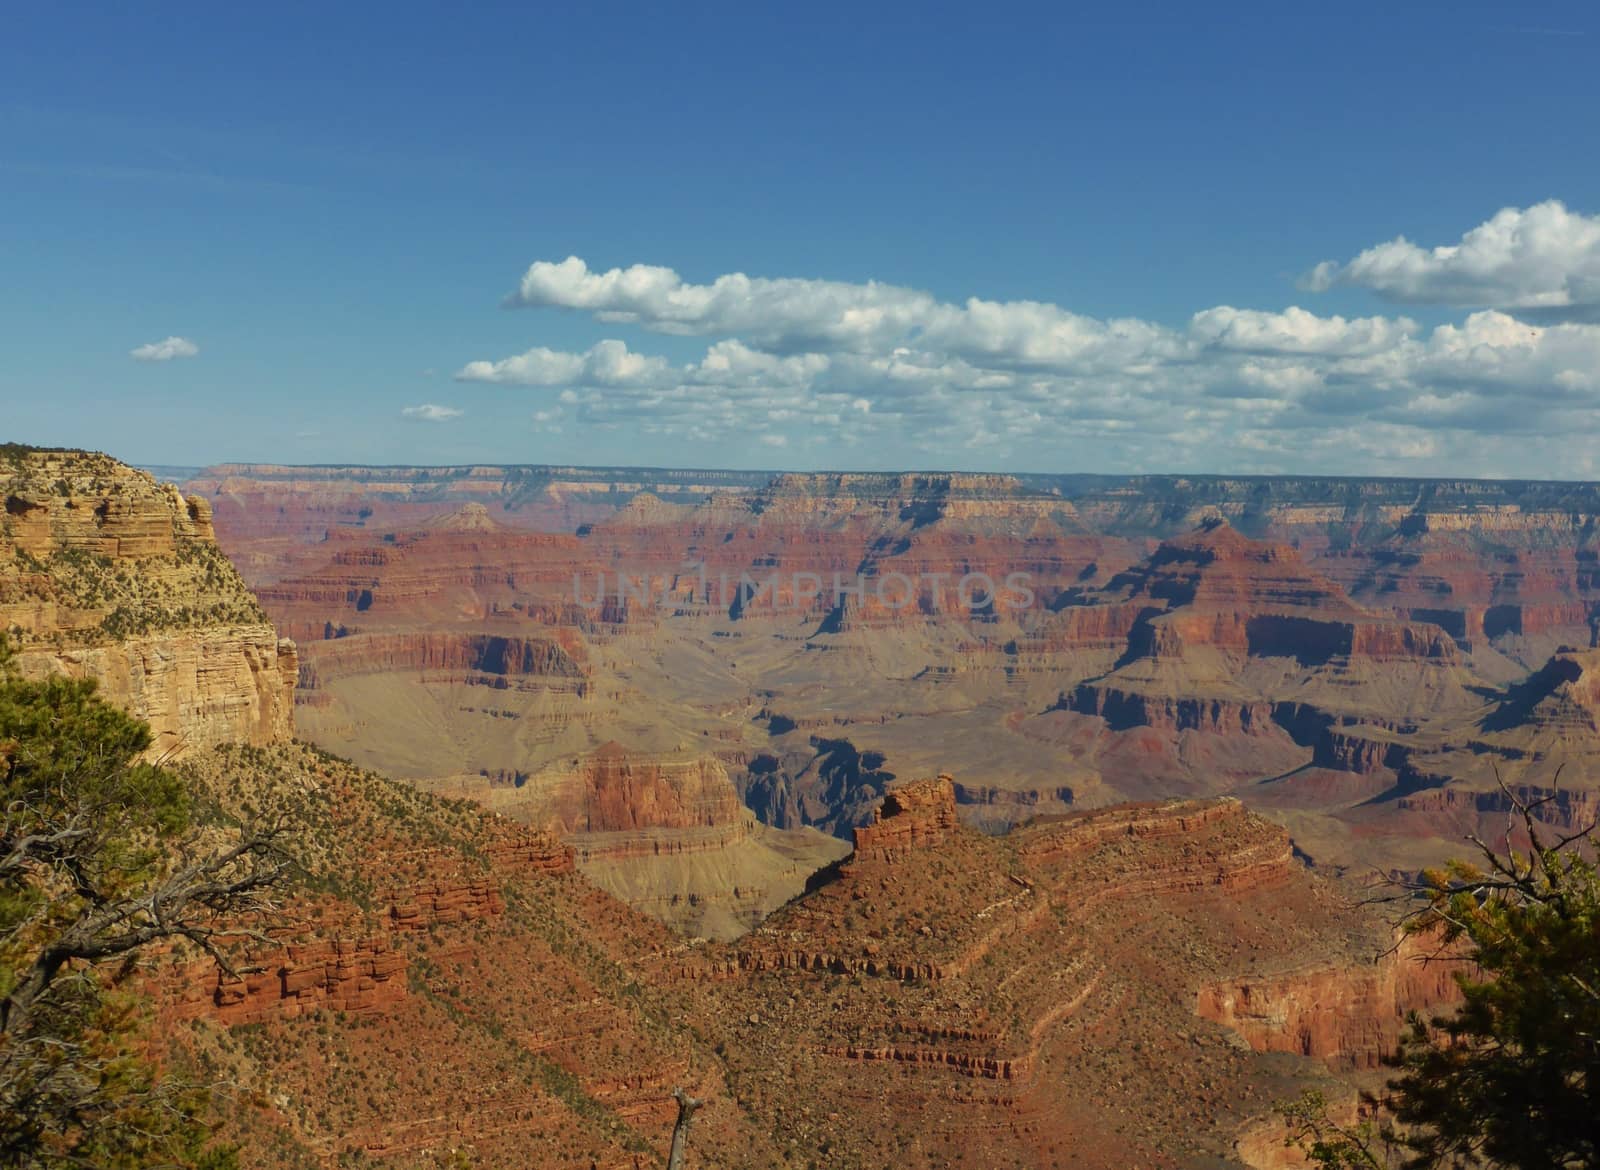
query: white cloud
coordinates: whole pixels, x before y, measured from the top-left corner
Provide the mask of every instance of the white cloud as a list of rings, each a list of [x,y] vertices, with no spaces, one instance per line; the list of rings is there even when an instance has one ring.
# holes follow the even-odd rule
[[[432,422],[447,422],[462,416],[463,411],[452,407],[428,403],[403,407],[401,413],[402,417],[414,420]]]
[[[167,362],[175,359],[196,357],[200,351],[198,346],[191,340],[178,336],[170,336],[160,341],[141,345],[130,351],[130,356],[137,361],[146,362]]]
[[[1416,323],[1406,318],[1371,317],[1348,320],[1342,316],[1320,317],[1296,306],[1277,313],[1221,306],[1197,313],[1191,320],[1190,333],[1205,343],[1223,349],[1266,354],[1329,355],[1350,355],[1385,351],[1417,331]]]
[[[1571,211],[1561,201],[1551,200],[1524,209],[1506,208],[1465,234],[1457,243],[1425,248],[1401,237],[1368,249],[1344,264],[1326,260],[1308,272],[1301,284],[1318,292],[1340,284],[1367,288],[1394,302],[1497,308],[1546,319],[1600,320],[1600,218]]]
[[[1136,319],[1101,320],[1071,312],[1056,305],[1036,302],[995,302],[972,298],[961,308],[941,304],[924,325],[918,344],[927,348],[942,350],[978,364],[1062,369],[1083,372],[1122,365],[1147,356],[1178,356],[1183,346],[1182,338],[1164,327]]]
[[[669,367],[665,359],[632,353],[622,341],[607,340],[599,342],[582,354],[556,351],[541,346],[497,362],[473,361],[456,374],[458,380],[534,386],[557,387],[583,384],[613,386],[642,385],[659,380]]]
[[[691,335],[743,332],[763,344],[784,347],[801,343],[826,343],[831,347],[860,347],[902,334],[923,321],[936,304],[928,294],[871,282],[863,284],[792,278],[775,279],[751,278],[739,272],[720,276],[710,285],[688,284],[671,268],[640,265],[594,273],[575,255],[560,262],[539,261],[530,266],[507,304],[585,310],[603,321],[638,324],[657,332]]]
[[[547,389],[579,428],[627,428],[666,440],[826,449],[841,444],[945,463],[966,445],[1034,453],[1034,463],[1162,470],[1193,467],[1247,471],[1461,471],[1463,458],[1502,468],[1508,461],[1485,453],[1504,435],[1541,436],[1519,465],[1525,475],[1584,468],[1600,422],[1600,325],[1570,321],[1541,327],[1497,309],[1427,330],[1405,316],[1327,317],[1296,306],[1273,311],[1223,305],[1200,311],[1179,328],[1145,320],[1095,318],[1046,302],[969,299],[958,305],[892,285],[726,275],[702,286],[686,283],[669,269],[641,266],[594,273],[580,260],[532,265],[515,299],[520,303],[557,305],[664,333],[717,335],[697,359],[683,362],[633,350],[623,340],[606,340],[578,353],[539,347],[505,359],[470,362],[456,378]]]

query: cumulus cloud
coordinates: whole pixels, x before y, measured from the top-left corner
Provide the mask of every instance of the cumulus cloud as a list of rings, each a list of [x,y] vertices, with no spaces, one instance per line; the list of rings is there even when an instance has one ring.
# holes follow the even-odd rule
[[[427,403],[418,405],[404,406],[401,411],[402,417],[413,420],[431,422],[447,422],[462,416],[463,412],[459,409],[437,404]]]
[[[571,258],[530,266],[512,302],[560,307],[651,332],[707,336],[707,347],[687,361],[639,351],[617,338],[575,352],[539,347],[509,357],[468,362],[455,377],[548,393],[535,423],[633,429],[644,436],[794,450],[863,444],[868,451],[925,452],[929,462],[947,462],[963,448],[1032,452],[1034,464],[1165,469],[1203,467],[1241,471],[1396,471],[1400,466],[1460,473],[1467,458],[1501,469],[1493,444],[1507,435],[1543,437],[1525,446],[1524,473],[1588,472],[1592,439],[1600,430],[1600,325],[1576,321],[1530,323],[1521,309],[1485,309],[1428,330],[1406,316],[1325,316],[1295,305],[1278,311],[1225,305],[1202,310],[1180,325],[1089,316],[1049,302],[970,299],[957,303],[894,285],[725,275],[703,285],[686,282],[670,269],[640,265],[598,272]]]
[[[130,356],[135,360],[143,362],[165,362],[182,358],[192,358],[199,354],[199,347],[191,340],[178,336],[170,336],[160,341],[141,345],[130,351]]]
[[[1406,318],[1391,319],[1374,317],[1347,320],[1342,316],[1321,317],[1295,306],[1280,312],[1241,310],[1226,305],[1196,313],[1191,322],[1190,333],[1201,341],[1222,349],[1267,354],[1343,356],[1386,351],[1417,331],[1416,323]]]
[[[1600,320],[1600,216],[1588,216],[1568,209],[1561,201],[1551,200],[1524,209],[1506,208],[1468,232],[1458,242],[1426,248],[1401,237],[1365,250],[1348,262],[1323,261],[1305,275],[1301,285],[1315,292],[1342,285],[1366,288],[1393,302],[1495,308],[1542,320]]]
[[[498,362],[472,361],[457,374],[460,380],[554,387],[578,384],[613,386],[644,385],[658,380],[669,367],[665,359],[632,353],[622,341],[604,340],[582,353],[569,353],[538,347]]]
[[[727,273],[708,285],[688,284],[671,268],[642,265],[593,273],[582,259],[574,256],[560,262],[539,261],[531,265],[506,303],[516,306],[551,307],[588,311],[604,322],[637,324],[657,332],[688,335],[741,333],[768,347],[823,343],[833,347],[864,348],[902,334],[921,321],[936,303],[928,294],[873,282],[862,284],[795,278],[769,279]]]

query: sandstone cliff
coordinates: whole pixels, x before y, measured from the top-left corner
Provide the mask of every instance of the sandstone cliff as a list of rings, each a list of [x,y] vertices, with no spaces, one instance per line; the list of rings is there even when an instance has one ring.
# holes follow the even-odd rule
[[[0,493],[6,512],[0,531],[0,624],[20,646],[19,667],[24,674],[64,673],[98,679],[103,695],[149,721],[155,734],[153,755],[173,755],[220,743],[266,744],[292,736],[297,659],[293,644],[278,637],[262,610],[215,543],[209,505],[100,454],[12,448],[0,466]]]

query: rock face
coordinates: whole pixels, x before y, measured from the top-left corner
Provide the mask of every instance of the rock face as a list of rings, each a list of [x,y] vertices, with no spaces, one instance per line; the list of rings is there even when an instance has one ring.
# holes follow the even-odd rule
[[[152,755],[165,758],[221,743],[267,744],[292,736],[297,657],[293,643],[280,639],[214,541],[209,504],[100,455],[79,452],[14,450],[0,466],[0,493],[7,513],[0,534],[0,623],[20,644],[18,667],[27,676],[61,673],[98,680],[102,694],[150,722],[155,736]]]
[[[425,673],[435,678],[475,682],[503,689],[518,680],[537,680],[537,685],[565,687],[581,692],[584,676],[582,666],[558,639],[480,634],[429,633],[406,635],[360,635],[314,644],[300,672],[300,685],[306,692],[319,690],[333,680],[366,674]]]
[[[856,856],[890,858],[917,848],[927,848],[946,838],[958,825],[953,777],[942,773],[934,782],[906,786],[889,791],[874,814],[871,823],[854,831]]]
[[[981,1148],[988,1166],[1038,1166],[1057,1160],[1090,1167],[1228,1164],[1238,1131],[1282,1093],[1281,1071],[1260,1053],[1296,1052],[1338,1068],[1366,1067],[1394,1031],[1395,1011],[1447,1003],[1449,989],[1405,976],[1400,965],[1374,980],[1371,956],[1384,946],[1389,931],[1302,869],[1286,833],[1232,800],[1162,802],[1041,819],[1002,838],[985,838],[956,822],[952,779],[893,786],[876,818],[856,832],[857,850],[812,890],[731,947],[688,959],[682,971],[720,1025],[712,1034],[733,1056],[730,1087],[788,1138],[825,1145],[837,1164],[882,1165],[895,1155],[919,1165],[951,1165],[958,1151]],[[1304,968],[1309,953],[1323,962],[1314,976]]]
[[[406,995],[406,954],[392,949],[386,939],[379,937],[292,945],[258,969],[233,980],[209,963],[197,964],[186,992],[175,1002],[174,1013],[179,1019],[214,1018],[230,1026],[291,1019],[320,1010],[373,1014],[392,1007]]]
[[[101,695],[150,723],[154,736],[151,757],[170,757],[221,743],[248,743],[260,746],[292,737],[296,656],[294,643],[278,637],[269,625],[205,628],[129,639],[116,645],[45,651],[25,650],[19,663],[23,675],[38,676],[55,673],[97,679]]]
[[[743,810],[725,770],[715,760],[702,757],[678,760],[632,759],[620,744],[609,743],[585,759],[572,773],[538,777],[536,787],[547,794],[544,812],[570,833],[613,833],[655,829],[677,830],[729,826],[739,822]]]
[[[1352,744],[1326,742],[1354,724],[1394,727],[1473,705],[1473,678],[1452,638],[1437,626],[1362,609],[1337,584],[1312,569],[1290,548],[1248,539],[1217,518],[1181,538],[1165,542],[1147,560],[1114,577],[1103,589],[1077,592],[1060,615],[1098,640],[1113,631],[1123,636],[1113,668],[1064,692],[1056,706],[1062,726],[1084,736],[1094,755],[1120,766],[1122,790],[1141,795],[1224,789],[1288,772],[1315,760],[1342,762]]]
[[[546,827],[569,845],[582,872],[605,891],[694,937],[735,938],[802,891],[813,872],[847,853],[845,843],[814,830],[783,831],[761,824],[741,802],[725,767],[712,756],[632,753],[612,742],[576,761],[513,777],[510,784],[462,780],[453,788],[512,818]]]
[[[1393,1053],[1411,1012],[1455,1002],[1459,996],[1453,977],[1462,965],[1437,956],[1437,949],[1408,936],[1364,967],[1326,966],[1258,978],[1240,978],[1202,988],[1197,999],[1197,1014],[1233,1029],[1257,1052],[1292,1052],[1324,1061],[1336,1067],[1372,1069]]]
[[[1163,543],[1146,561],[1113,579],[1099,594],[1073,599],[1089,606],[1110,605],[1116,614],[1137,613],[1127,632],[1126,654],[1155,658],[1180,658],[1188,651],[1208,649],[1257,658],[1286,658],[1311,668],[1341,659],[1423,659],[1458,662],[1456,644],[1438,627],[1368,613],[1355,604],[1338,585],[1310,569],[1292,549],[1248,539],[1220,520],[1211,520],[1184,537]]]

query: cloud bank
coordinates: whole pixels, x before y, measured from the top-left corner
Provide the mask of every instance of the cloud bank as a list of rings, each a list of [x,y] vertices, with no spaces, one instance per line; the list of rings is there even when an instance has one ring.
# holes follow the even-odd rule
[[[135,360],[143,362],[165,362],[182,358],[193,358],[199,354],[199,347],[192,341],[179,336],[169,336],[163,340],[139,346],[130,351],[130,356]]]
[[[1346,265],[1318,265],[1305,287],[1363,286],[1390,300],[1473,308],[1457,320],[1427,329],[1408,316],[1325,316],[1298,305],[1272,311],[1219,304],[1174,325],[1132,318],[1096,318],[1048,302],[969,299],[955,304],[904,286],[729,273],[699,285],[664,267],[641,265],[595,272],[580,257],[531,264],[507,304],[578,312],[646,333],[709,338],[699,357],[679,362],[616,338],[575,353],[545,348],[463,366],[457,379],[547,391],[578,426],[635,428],[647,436],[818,453],[817,463],[857,462],[889,447],[926,452],[929,464],[991,463],[1016,451],[1058,467],[1405,473],[1409,471],[1588,475],[1599,471],[1589,453],[1600,426],[1600,325],[1589,323],[1600,222],[1548,203],[1500,213],[1453,245],[1426,252],[1401,240],[1368,250]]]

